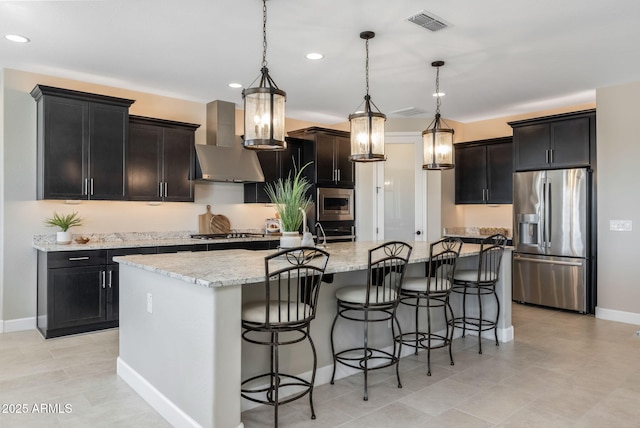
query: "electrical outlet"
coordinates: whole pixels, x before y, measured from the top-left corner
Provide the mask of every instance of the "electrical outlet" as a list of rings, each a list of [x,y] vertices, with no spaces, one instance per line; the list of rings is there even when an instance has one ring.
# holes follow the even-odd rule
[[[613,231],[632,231],[632,220],[610,220],[610,230]]]
[[[147,312],[151,314],[153,311],[153,302],[152,295],[151,293],[147,293]]]

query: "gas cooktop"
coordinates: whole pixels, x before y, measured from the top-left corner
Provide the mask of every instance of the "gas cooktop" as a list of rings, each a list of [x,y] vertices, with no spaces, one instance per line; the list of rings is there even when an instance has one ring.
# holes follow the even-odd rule
[[[219,239],[243,238],[258,237],[264,237],[263,233],[236,232],[235,232],[229,232],[231,233],[199,234],[193,234],[189,236],[194,239],[212,240]]]

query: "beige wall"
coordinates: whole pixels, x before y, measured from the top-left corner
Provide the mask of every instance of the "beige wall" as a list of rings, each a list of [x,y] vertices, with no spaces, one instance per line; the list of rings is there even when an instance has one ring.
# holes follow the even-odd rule
[[[637,133],[640,91],[640,81],[629,84],[597,89],[597,151],[598,237],[597,271],[598,281],[598,301],[596,315],[602,317],[640,324],[640,265],[637,260],[638,234],[640,227],[640,204],[638,186],[640,175],[638,164],[640,157],[640,144],[637,140]],[[609,220],[633,220],[633,228],[632,232],[615,232],[609,230]]]

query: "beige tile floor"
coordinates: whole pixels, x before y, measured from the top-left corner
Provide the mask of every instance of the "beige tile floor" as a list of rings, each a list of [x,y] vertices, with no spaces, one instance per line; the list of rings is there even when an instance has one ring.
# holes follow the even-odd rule
[[[314,395],[317,419],[309,420],[308,401],[304,399],[281,407],[280,426],[285,427],[524,427],[640,427],[640,337],[636,336],[637,326],[600,320],[588,316],[513,304],[513,321],[516,331],[516,341],[496,347],[489,341],[483,342],[484,355],[477,354],[476,337],[456,340],[454,354],[455,366],[449,366],[446,351],[438,350],[433,353],[432,377],[425,376],[425,354],[404,358],[401,363],[402,389],[397,388],[393,371],[388,369],[376,371],[370,376],[369,402],[362,401],[362,379],[360,374],[316,388]],[[118,330],[100,332],[44,341],[36,331],[9,333],[0,336],[0,427],[166,427],[170,426],[115,374],[115,360],[118,353]],[[242,418],[246,428],[271,426],[272,408],[262,407],[243,413]],[[28,413],[15,413],[14,404],[26,404]],[[49,405],[49,412],[33,412],[42,404]],[[64,414],[66,404],[72,410]]]

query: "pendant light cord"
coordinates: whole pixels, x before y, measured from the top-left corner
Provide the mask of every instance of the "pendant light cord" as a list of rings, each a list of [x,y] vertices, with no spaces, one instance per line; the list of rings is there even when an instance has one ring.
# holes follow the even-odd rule
[[[440,97],[439,84],[439,72],[440,68],[439,66],[435,68],[437,69],[436,76],[436,106],[437,104],[436,110],[436,114],[438,118],[440,114],[441,99]]]
[[[266,0],[263,0],[263,49],[262,68],[267,67],[266,53],[267,49],[266,25],[267,21],[267,11]]]
[[[368,38],[365,42],[366,50],[366,64],[365,68],[366,74],[366,95],[369,96],[369,40]]]

